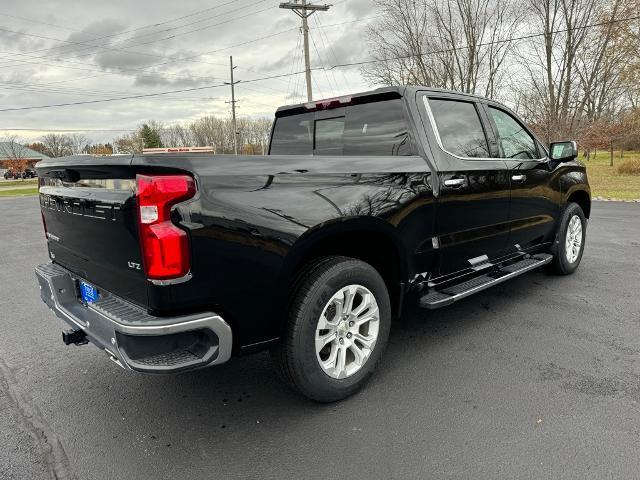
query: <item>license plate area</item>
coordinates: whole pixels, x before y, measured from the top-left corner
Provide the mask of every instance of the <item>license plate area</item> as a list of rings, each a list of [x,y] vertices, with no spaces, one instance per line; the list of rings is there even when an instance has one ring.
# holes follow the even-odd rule
[[[99,300],[100,294],[97,288],[92,285],[88,283],[83,281],[79,281],[79,287],[80,299],[82,303],[86,304],[93,303]]]

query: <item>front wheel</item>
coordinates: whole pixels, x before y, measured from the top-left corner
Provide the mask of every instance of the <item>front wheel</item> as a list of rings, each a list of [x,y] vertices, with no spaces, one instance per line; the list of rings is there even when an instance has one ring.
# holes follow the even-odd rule
[[[372,374],[385,349],[389,334],[391,314],[390,300],[384,280],[372,266],[360,260],[344,257],[327,257],[311,262],[304,271],[294,291],[288,314],[288,321],[283,339],[272,351],[272,357],[281,377],[294,389],[311,399],[322,402],[333,402],[347,397],[359,390]]]
[[[552,251],[554,257],[551,265],[554,272],[561,275],[567,275],[573,273],[579,266],[584,250],[586,235],[586,218],[582,209],[577,203],[568,203],[561,218],[555,242]]]

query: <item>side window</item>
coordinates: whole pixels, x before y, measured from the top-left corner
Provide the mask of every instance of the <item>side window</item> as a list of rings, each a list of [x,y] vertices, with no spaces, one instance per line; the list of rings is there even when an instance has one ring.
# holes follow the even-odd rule
[[[431,110],[443,147],[448,152],[461,157],[482,158],[490,157],[487,140],[478,113],[474,104],[470,102],[439,99],[430,99],[424,98]]]
[[[346,120],[344,136],[344,155],[373,155],[386,156],[411,155],[411,145],[409,139],[409,131],[401,99],[397,99],[382,101],[350,106],[346,110]]]
[[[271,140],[270,151],[270,155],[290,155],[294,154],[301,155],[313,155],[313,123],[314,117],[313,113],[304,113],[304,114],[280,117],[276,119],[273,135]]]
[[[321,155],[343,155],[343,139],[345,124],[345,117],[336,117],[334,118],[320,119],[315,121],[315,141],[314,154]]]
[[[539,158],[538,152],[535,141],[531,135],[526,131],[522,125],[509,114],[501,110],[489,106],[489,111],[496,125],[498,132],[501,158],[526,159],[534,159]]]

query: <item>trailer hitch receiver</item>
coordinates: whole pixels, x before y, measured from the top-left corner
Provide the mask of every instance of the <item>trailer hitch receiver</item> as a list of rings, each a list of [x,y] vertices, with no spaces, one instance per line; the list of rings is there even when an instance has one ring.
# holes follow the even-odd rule
[[[62,332],[62,339],[65,345],[69,345],[73,344],[78,345],[83,345],[89,343],[86,337],[86,333],[82,330],[75,330],[71,329]]]

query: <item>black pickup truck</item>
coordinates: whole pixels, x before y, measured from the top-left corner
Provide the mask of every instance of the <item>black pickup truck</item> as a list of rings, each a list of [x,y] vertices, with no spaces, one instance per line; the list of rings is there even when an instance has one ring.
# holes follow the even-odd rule
[[[52,158],[39,162],[40,202],[51,262],[35,268],[43,300],[71,328],[62,333],[65,344],[93,343],[124,369],[153,373],[177,372],[226,362],[230,357],[269,348],[281,377],[302,394],[319,401],[334,401],[354,393],[372,374],[385,349],[392,318],[399,317],[404,303],[413,302],[426,309],[436,309],[546,264],[558,274],[571,274],[581,262],[591,199],[584,165],[578,162],[575,142],[554,142],[547,150],[513,112],[497,102],[474,96],[420,87],[390,87],[344,97],[279,108],[276,112],[268,156],[180,154]]]

